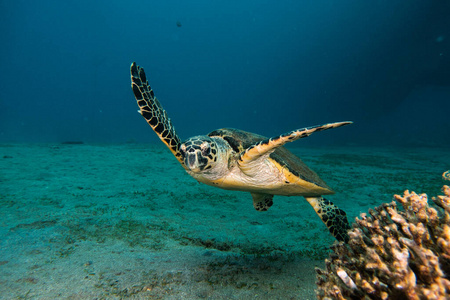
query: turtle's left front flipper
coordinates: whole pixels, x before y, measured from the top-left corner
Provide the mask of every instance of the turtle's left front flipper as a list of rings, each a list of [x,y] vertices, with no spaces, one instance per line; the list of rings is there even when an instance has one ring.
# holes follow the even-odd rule
[[[350,226],[345,212],[330,201],[325,199],[321,197],[304,197],[310,204],[312,206],[323,222],[328,228],[331,234],[339,241],[343,241],[347,243],[349,239],[348,232],[350,230]]]
[[[132,89],[140,109],[139,112],[146,120],[161,140],[170,150],[180,163],[186,168],[181,154],[179,150],[181,142],[167,114],[154,94],[153,91],[149,85],[143,68],[137,66],[135,62],[133,62],[130,69],[131,73]]]
[[[294,130],[288,133],[275,137],[269,138],[255,144],[248,148],[240,154],[239,163],[240,166],[243,166],[255,160],[264,155],[272,152],[278,147],[282,146],[288,142],[292,142],[299,139],[307,137],[313,133],[339,127],[353,123],[349,121],[344,122],[340,122],[332,123],[300,129]]]

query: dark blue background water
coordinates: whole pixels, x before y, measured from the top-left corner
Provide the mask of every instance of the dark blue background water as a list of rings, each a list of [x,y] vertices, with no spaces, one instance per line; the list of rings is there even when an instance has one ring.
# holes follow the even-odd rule
[[[235,127],[269,136],[306,126],[341,120],[354,120],[354,125],[313,136],[306,143],[432,144],[450,144],[450,2],[442,0],[415,1],[405,0],[360,1],[356,0],[266,1],[262,0],[218,1],[205,0],[189,1],[0,1],[1,46],[0,51],[0,142],[46,142],[76,140],[88,142],[157,142],[156,136],[136,111],[137,107],[130,88],[129,65],[133,61],[144,67],[151,85],[171,117],[182,139],[223,127]]]

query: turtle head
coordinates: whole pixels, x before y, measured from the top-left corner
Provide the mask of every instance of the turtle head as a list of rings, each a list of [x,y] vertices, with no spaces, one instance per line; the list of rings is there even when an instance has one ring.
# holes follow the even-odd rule
[[[185,166],[191,171],[195,173],[200,173],[207,170],[213,168],[217,159],[218,150],[217,145],[214,140],[207,136],[195,136],[187,140],[180,145],[180,151],[184,161]]]

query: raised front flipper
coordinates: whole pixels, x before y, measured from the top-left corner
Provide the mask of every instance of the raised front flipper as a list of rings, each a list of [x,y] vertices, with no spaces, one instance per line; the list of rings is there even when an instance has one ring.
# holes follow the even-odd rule
[[[330,201],[325,199],[321,197],[304,197],[310,204],[312,206],[323,222],[328,228],[331,234],[339,241],[343,241],[347,243],[349,239],[348,232],[350,228],[345,211],[339,208]]]
[[[251,193],[251,194],[253,198],[253,204],[254,208],[258,211],[267,211],[273,204],[273,195],[257,193]]]
[[[241,167],[250,162],[253,161],[266,154],[270,154],[272,152],[278,147],[282,146],[287,143],[306,137],[307,137],[313,133],[343,126],[353,122],[345,121],[347,122],[339,122],[299,129],[290,132],[279,136],[266,139],[251,146],[241,153],[240,157],[238,162]]]
[[[166,112],[158,101],[149,85],[143,68],[137,66],[135,62],[133,62],[130,69],[131,73],[132,89],[140,109],[139,112],[145,119],[162,141],[170,150],[181,164],[186,168],[183,161],[182,156],[179,150],[181,142]]]

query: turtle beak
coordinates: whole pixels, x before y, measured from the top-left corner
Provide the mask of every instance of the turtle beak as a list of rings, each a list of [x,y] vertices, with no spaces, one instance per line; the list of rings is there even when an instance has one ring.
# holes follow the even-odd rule
[[[194,167],[195,169],[196,161],[196,154],[194,153],[188,153],[185,160],[186,165],[192,170]]]
[[[189,170],[195,173],[198,173],[203,171],[207,165],[208,161],[207,159],[203,158],[200,151],[193,151],[195,152],[190,152],[186,153],[186,156],[184,161],[186,166],[190,169]]]
[[[199,167],[197,157],[197,153],[195,152],[190,152],[192,153],[187,153],[185,159],[185,164],[189,169],[189,170],[193,172],[198,172],[202,170]]]

